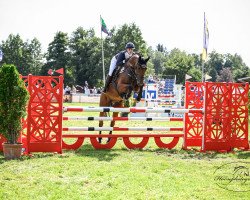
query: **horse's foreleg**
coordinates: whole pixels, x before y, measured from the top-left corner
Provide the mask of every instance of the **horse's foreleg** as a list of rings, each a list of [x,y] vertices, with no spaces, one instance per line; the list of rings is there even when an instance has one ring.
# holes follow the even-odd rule
[[[132,93],[133,89],[132,85],[128,85],[127,88],[127,94],[125,98],[128,99],[130,98]]]
[[[137,98],[137,99],[135,100],[140,101],[142,97],[143,87],[144,86],[140,86]]]

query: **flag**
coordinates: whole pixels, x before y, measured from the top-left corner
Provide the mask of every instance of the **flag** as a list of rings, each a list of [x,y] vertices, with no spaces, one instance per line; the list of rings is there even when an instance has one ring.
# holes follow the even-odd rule
[[[107,34],[109,35],[107,36],[111,36],[111,32],[108,31],[110,30],[108,30],[106,25],[102,17],[100,15],[101,23],[101,31],[102,31]]]
[[[53,73],[53,70],[51,69],[49,69],[47,73],[50,75],[54,74]]]
[[[208,80],[212,78],[212,77],[207,74],[205,74],[205,80]]]
[[[203,41],[203,46],[202,59],[204,62],[207,58],[207,53],[208,47],[209,37],[208,22],[206,18],[205,13],[204,14],[204,26]]]
[[[62,68],[59,69],[54,72],[56,72],[63,75],[64,73],[64,69]]]
[[[193,77],[187,74],[185,76],[185,80],[191,79]]]
[[[0,63],[2,61],[4,53],[3,55],[3,53],[1,49],[0,50]]]

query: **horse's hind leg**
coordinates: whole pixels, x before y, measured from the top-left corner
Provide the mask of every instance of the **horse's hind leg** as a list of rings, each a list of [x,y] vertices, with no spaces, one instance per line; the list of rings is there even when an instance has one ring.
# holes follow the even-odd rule
[[[123,101],[117,103],[116,102],[115,107],[121,107],[119,108],[124,107],[123,105]],[[118,117],[119,112],[113,112],[113,118]],[[115,120],[113,120],[112,122],[111,120],[110,127],[114,127],[115,123]],[[112,139],[110,138],[108,138],[107,143]],[[111,136],[112,132],[112,131],[110,131],[109,133]]]
[[[104,93],[102,93],[100,97],[100,99],[99,106],[101,107],[110,106],[110,100],[108,99]],[[99,116],[102,117],[108,116],[107,115],[107,113],[105,112],[100,112]],[[103,121],[99,121],[99,127],[103,127]],[[102,137],[99,137],[98,140],[100,144],[102,140]],[[99,135],[101,135],[101,131],[99,131]]]
[[[99,117],[105,117],[106,115],[106,113],[104,112],[100,112]],[[99,127],[103,127],[103,121],[99,121]],[[100,144],[102,140],[102,137],[99,137],[98,140]],[[101,135],[101,131],[99,131],[99,135]]]
[[[115,123],[114,119],[112,122],[111,120],[110,127],[114,127]],[[118,112],[113,112],[113,118],[118,116]],[[110,142],[111,138],[109,137],[107,141],[107,143]],[[112,131],[110,131],[109,133],[111,136],[112,132]]]

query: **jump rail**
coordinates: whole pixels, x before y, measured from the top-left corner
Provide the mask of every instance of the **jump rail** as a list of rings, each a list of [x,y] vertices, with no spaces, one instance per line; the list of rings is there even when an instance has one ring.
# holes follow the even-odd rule
[[[108,107],[64,107],[63,110],[65,112],[120,112],[145,113],[203,113],[203,109],[191,109],[165,108],[144,107],[137,108],[137,107],[122,108]]]
[[[170,100],[156,99],[149,99],[145,100],[141,100],[143,101],[150,102],[163,103],[175,103],[178,101],[174,100]]]
[[[65,127],[64,126],[63,131],[183,131],[183,128],[179,127]]]
[[[183,118],[175,117],[91,117],[73,116],[71,117],[63,116],[63,120],[79,120],[96,121],[183,121]]]

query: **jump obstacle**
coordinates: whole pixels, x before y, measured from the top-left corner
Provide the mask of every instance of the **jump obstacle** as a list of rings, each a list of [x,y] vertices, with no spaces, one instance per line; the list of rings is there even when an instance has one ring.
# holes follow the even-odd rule
[[[35,152],[55,152],[62,153],[62,149],[78,149],[83,143],[85,138],[89,138],[94,148],[99,149],[111,149],[116,143],[118,138],[121,138],[127,148],[141,148],[145,147],[151,137],[159,148],[166,148],[170,149],[176,146],[181,137],[183,140],[182,148],[187,149],[191,147],[200,147],[201,151],[207,151],[211,150],[218,151],[230,151],[234,148],[249,149],[248,134],[248,97],[249,85],[246,83],[198,83],[186,82],[185,101],[185,109],[147,108],[133,107],[129,108],[77,107],[63,107],[63,77],[34,76],[30,75],[27,77],[23,77],[30,95],[27,118],[23,122],[23,133],[20,139],[24,144],[25,151],[28,153]],[[113,121],[128,121],[132,120],[147,121],[184,121],[183,127],[63,127],[63,120],[86,120],[91,121],[96,120]],[[184,114],[184,118],[170,117],[119,117],[115,118],[109,117],[104,118],[96,117],[71,117],[63,116],[63,112],[126,112],[173,113],[175,112]],[[111,135],[107,134],[90,133],[86,133],[100,130],[115,131],[123,132],[128,131],[164,131],[164,133],[158,134],[116,134]],[[110,142],[106,144],[102,144],[98,143],[98,137],[107,138],[111,138]],[[130,138],[142,138],[142,141],[137,144],[131,142]],[[67,138],[74,138],[77,140],[72,144],[66,144]],[[162,142],[162,138],[173,138],[169,143]],[[73,133],[65,134],[66,131],[75,131],[84,132],[75,134]],[[1,144],[5,139],[0,136]],[[179,133],[170,133],[177,130]]]
[[[116,143],[118,138],[122,138],[123,141],[126,147],[131,149],[136,148],[144,148],[147,144],[150,138],[154,138],[155,144],[160,148],[166,148],[171,149],[175,147],[178,143],[179,139],[183,137],[183,133],[172,134],[168,134],[121,134],[107,135],[101,136],[110,138],[110,142],[106,144],[100,144],[96,141],[99,135],[87,134],[89,135],[77,134],[64,134],[63,137],[74,138],[78,138],[77,142],[72,145],[68,145],[63,143],[64,148],[72,149],[76,149],[80,147],[83,141],[80,140],[80,138],[85,138],[89,137],[90,141],[94,148],[99,149],[109,149],[113,147]],[[168,113],[172,112],[183,113],[202,113],[202,109],[181,109],[183,110],[177,109],[151,108],[139,108],[135,107],[129,108],[120,108],[98,107],[65,107],[64,110],[66,112],[127,112],[154,113]],[[127,131],[164,131],[166,132],[171,131],[183,132],[183,127],[69,127],[67,128],[63,128],[63,131]],[[114,117],[86,117],[81,119],[92,121],[93,120],[101,120],[105,119],[107,121],[133,121],[183,121],[183,118],[171,117]],[[131,142],[131,138],[142,138],[142,141],[136,144]],[[163,142],[161,138],[165,138],[167,137],[173,139],[168,143]],[[64,120],[68,120],[69,118],[64,117]],[[72,119],[78,119],[77,117]]]

